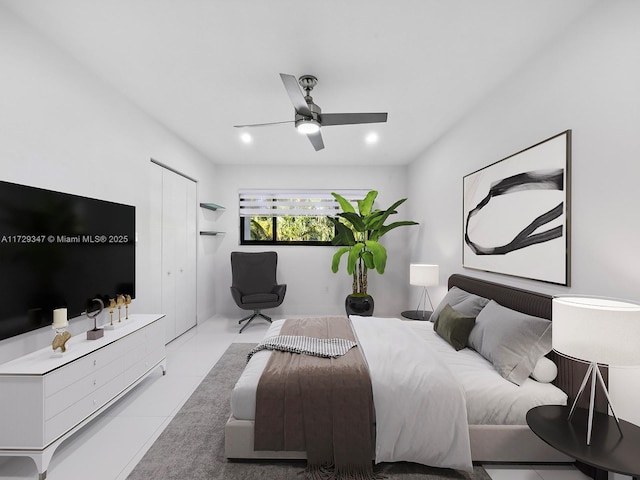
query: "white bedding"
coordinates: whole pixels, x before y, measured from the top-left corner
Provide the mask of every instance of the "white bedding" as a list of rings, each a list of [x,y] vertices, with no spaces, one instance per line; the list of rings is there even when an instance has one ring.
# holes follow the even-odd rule
[[[376,462],[391,461],[410,461],[438,466],[465,469],[471,468],[471,457],[469,452],[468,425],[501,425],[505,424],[526,425],[525,416],[528,409],[541,404],[566,404],[566,395],[552,384],[544,384],[528,379],[519,387],[504,379],[494,370],[492,365],[476,352],[468,348],[457,352],[434,332],[432,323],[385,318],[351,316],[355,332],[370,368],[376,409]],[[270,355],[270,351],[260,351],[251,358],[231,395],[232,416],[240,420],[253,420],[255,416],[255,397],[258,381]],[[425,395],[417,395],[423,388],[417,380],[438,369],[440,374],[433,373],[440,383],[443,376],[451,380],[448,387],[440,386]],[[265,336],[278,335],[284,320],[273,321]],[[447,399],[443,389],[449,389],[448,397],[455,397],[455,391],[459,390],[462,401]],[[444,438],[435,427],[445,426]],[[452,409],[444,414],[442,409],[453,403]]]
[[[463,387],[467,401],[467,412],[469,425],[526,425],[526,412],[536,406],[548,404],[566,405],[567,395],[551,383],[540,383],[528,377],[520,387],[506,380],[494,369],[493,365],[474,350],[467,348],[456,352],[445,340],[435,333],[432,322],[414,321],[406,321],[406,325],[410,328],[433,349],[438,352],[438,356],[447,364],[455,377]]]
[[[423,347],[425,343],[409,329],[404,322],[398,319],[367,317],[352,317],[352,322],[357,339],[369,366],[375,410],[376,432],[375,463],[406,461],[441,467],[472,471],[472,464],[464,392],[445,364],[437,357],[437,353]]]

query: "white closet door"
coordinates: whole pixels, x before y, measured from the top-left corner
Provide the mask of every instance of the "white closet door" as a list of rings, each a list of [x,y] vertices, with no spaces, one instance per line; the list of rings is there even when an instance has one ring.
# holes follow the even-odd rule
[[[165,313],[166,339],[167,343],[174,339],[196,324],[196,186],[195,182],[165,169],[163,173],[162,218],[162,312]]]
[[[179,231],[176,231],[176,288],[175,293],[176,337],[196,325],[196,204],[196,184],[186,179],[181,185],[180,198],[177,202],[180,212]]]

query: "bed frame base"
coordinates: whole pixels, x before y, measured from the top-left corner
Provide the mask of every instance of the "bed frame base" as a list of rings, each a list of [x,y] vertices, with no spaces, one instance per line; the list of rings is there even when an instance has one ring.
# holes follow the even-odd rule
[[[506,426],[478,425],[469,427],[472,458],[473,462],[526,463],[567,463],[575,461],[549,446],[537,437],[527,426],[511,425]],[[239,420],[231,416],[225,426],[225,457],[231,459],[306,459],[306,453],[299,451],[254,451],[254,422],[249,420]]]

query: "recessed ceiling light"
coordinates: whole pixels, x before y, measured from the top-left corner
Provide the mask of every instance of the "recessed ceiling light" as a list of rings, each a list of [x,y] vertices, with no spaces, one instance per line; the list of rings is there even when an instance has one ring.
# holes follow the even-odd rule
[[[366,143],[370,144],[374,144],[377,143],[379,138],[377,133],[373,132],[370,132],[365,138]]]
[[[243,143],[247,144],[252,142],[252,138],[250,134],[246,132],[241,135],[241,139]]]

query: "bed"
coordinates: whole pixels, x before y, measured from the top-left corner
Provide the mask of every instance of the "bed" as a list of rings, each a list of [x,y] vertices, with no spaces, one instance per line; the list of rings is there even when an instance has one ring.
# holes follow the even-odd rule
[[[574,460],[543,443],[527,426],[525,420],[526,411],[533,406],[544,403],[563,404],[572,399],[584,373],[581,366],[550,353],[548,357],[557,365],[558,375],[552,383],[541,383],[528,378],[518,386],[501,377],[490,362],[471,349],[456,351],[433,332],[433,323],[369,317],[364,318],[352,317],[353,325],[372,372],[372,383],[374,382],[372,360],[367,352],[368,346],[364,341],[368,335],[363,326],[367,323],[375,329],[390,326],[391,332],[410,329],[417,345],[426,345],[439,356],[448,367],[447,375],[455,377],[465,392],[466,412],[455,416],[465,417],[465,441],[469,443],[472,462],[504,462],[543,463],[570,462]],[[298,451],[254,451],[255,389],[270,352],[264,351],[253,356],[232,392],[232,413],[225,427],[225,456],[230,459],[305,459],[306,453]],[[449,278],[448,285],[451,294],[456,288],[492,301],[509,309],[550,320],[551,314],[551,296],[456,274]],[[385,438],[379,433],[386,419],[382,403],[378,403],[374,386],[374,400],[376,411],[378,434],[376,449],[376,461],[414,461],[430,465],[457,468],[457,463],[434,461],[431,456],[416,457],[414,452],[407,453],[392,445],[385,447]],[[478,404],[496,405],[506,397],[506,408],[480,411]],[[283,322],[273,323],[265,336],[276,335]],[[419,418],[411,409],[419,406],[407,408],[406,415]],[[494,382],[491,388],[482,390],[486,382]],[[401,451],[395,458],[396,449]],[[424,363],[431,363],[427,358]],[[458,366],[461,373],[456,373]]]

